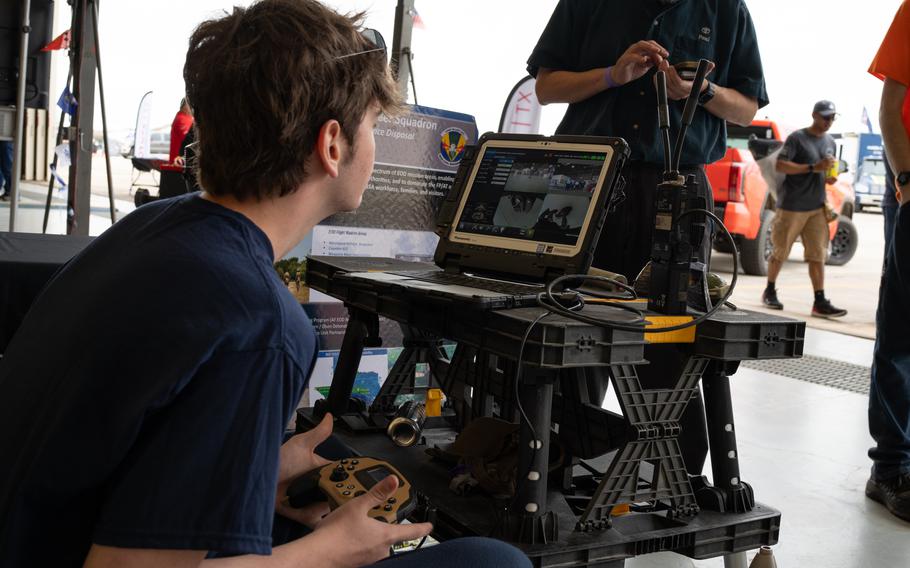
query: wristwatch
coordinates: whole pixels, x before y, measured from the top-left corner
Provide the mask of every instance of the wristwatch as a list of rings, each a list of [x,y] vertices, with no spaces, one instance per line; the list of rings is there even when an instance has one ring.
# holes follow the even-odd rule
[[[698,105],[704,105],[713,99],[716,93],[715,89],[715,85],[711,82],[707,80],[707,86],[700,94],[698,98]]]
[[[910,171],[903,171],[898,173],[896,177],[896,184],[898,187],[902,187],[906,185],[910,184]]]

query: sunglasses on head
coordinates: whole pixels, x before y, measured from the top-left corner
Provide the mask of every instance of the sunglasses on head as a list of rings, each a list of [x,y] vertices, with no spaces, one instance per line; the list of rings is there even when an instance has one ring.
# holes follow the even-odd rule
[[[385,55],[387,49],[385,41],[382,35],[374,29],[366,28],[361,31],[361,35],[372,45],[376,47],[370,49],[343,55],[333,58],[334,61],[368,53],[381,52]]]

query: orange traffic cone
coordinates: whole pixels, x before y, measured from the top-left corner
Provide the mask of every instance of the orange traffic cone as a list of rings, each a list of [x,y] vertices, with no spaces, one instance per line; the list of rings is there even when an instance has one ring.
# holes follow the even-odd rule
[[[777,564],[770,546],[762,546],[751,562],[748,568],[777,568]]]

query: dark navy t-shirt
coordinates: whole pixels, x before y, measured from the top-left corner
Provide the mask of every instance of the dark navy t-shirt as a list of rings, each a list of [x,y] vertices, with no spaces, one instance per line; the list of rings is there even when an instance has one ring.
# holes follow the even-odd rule
[[[245,217],[193,194],[144,206],[114,225],[58,273],[34,304],[0,362],[0,566],[81,566],[91,543],[130,548],[200,549],[229,553],[270,553],[279,450],[283,433],[300,397],[315,358],[317,338],[304,312],[274,271],[272,246],[264,233]]]

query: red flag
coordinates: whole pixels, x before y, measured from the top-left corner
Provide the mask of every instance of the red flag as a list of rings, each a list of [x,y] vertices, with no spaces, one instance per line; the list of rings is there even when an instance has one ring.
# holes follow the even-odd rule
[[[415,8],[411,8],[413,9],[409,12],[412,18],[413,27],[420,29],[427,29],[422,19]]]
[[[71,31],[67,30],[41,49],[42,52],[45,52],[63,49],[67,49],[70,44],[70,32]]]

